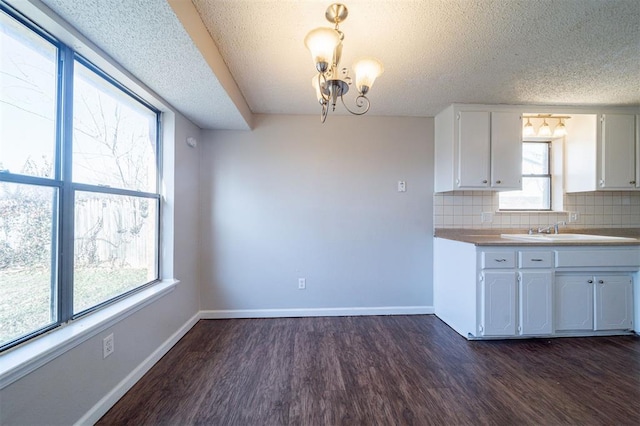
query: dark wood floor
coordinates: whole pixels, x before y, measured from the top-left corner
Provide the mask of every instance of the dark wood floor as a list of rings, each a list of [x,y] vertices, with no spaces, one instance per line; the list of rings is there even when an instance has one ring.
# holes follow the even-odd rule
[[[635,336],[471,342],[465,340],[434,316],[387,316],[383,317],[351,317],[201,321],[100,420],[99,425],[186,424],[221,425],[321,425],[360,424],[366,425],[479,424],[513,425],[518,424],[604,424],[609,425],[640,424],[640,338]]]

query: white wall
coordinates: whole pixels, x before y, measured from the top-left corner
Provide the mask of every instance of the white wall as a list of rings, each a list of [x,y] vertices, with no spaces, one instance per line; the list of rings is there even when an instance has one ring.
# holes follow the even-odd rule
[[[432,306],[433,118],[419,118],[330,116],[323,126],[316,116],[271,116],[257,115],[253,131],[204,131],[200,161],[202,241],[201,308],[209,317],[232,316],[261,316],[329,313],[330,308],[365,308],[364,313],[429,312]],[[399,180],[407,181],[407,192],[399,193],[396,186]],[[307,290],[297,290],[299,276],[306,278]]]
[[[174,146],[168,146],[169,151],[167,175],[175,174],[175,185],[167,185],[168,217],[173,217],[175,232],[168,240],[175,254],[172,265],[167,265],[170,272],[173,268],[173,275],[182,281],[175,290],[123,320],[107,330],[88,340],[0,391],[0,425],[25,425],[30,424],[69,425],[75,423],[94,408],[98,402],[110,392],[189,321],[198,311],[198,263],[197,259],[198,223],[197,211],[198,199],[198,151],[188,147],[184,142],[187,136],[199,136],[199,129],[181,116],[176,116],[175,127],[170,124],[175,133],[176,144],[173,158],[171,152]],[[102,359],[102,338],[110,333],[114,334],[116,351],[109,357]],[[173,144],[173,135],[167,143]],[[164,278],[168,272],[163,271]]]

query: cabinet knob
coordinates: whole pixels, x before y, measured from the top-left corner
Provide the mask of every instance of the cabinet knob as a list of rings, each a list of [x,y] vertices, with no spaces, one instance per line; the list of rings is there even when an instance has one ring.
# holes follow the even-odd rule
[[[487,180],[483,180],[483,181],[481,182],[485,184],[489,182]]]
[[[501,180],[497,180],[496,183],[497,184],[501,184],[502,183]]]
[[[631,185],[635,185],[637,183],[635,182],[637,181],[633,180],[629,182]]]
[[[590,284],[593,283],[593,280],[589,279],[587,282]]]
[[[603,284],[605,282],[603,280],[599,280],[598,282],[599,284]]]

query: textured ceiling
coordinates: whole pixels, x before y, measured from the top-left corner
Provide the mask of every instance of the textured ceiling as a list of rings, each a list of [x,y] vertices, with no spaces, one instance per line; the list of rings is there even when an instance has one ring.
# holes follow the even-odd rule
[[[434,0],[413,1],[391,0],[348,0],[349,18],[340,26],[345,35],[342,66],[349,66],[360,56],[376,56],[385,64],[385,72],[376,82],[370,93],[372,106],[369,114],[399,116],[432,116],[451,103],[592,105],[640,105],[640,0]],[[165,0],[42,0],[80,31],[202,128],[242,128],[247,125]],[[253,113],[281,114],[315,114],[319,112],[310,81],[315,69],[302,40],[311,28],[330,25],[323,17],[330,0],[192,0],[195,7]]]
[[[199,126],[205,128],[248,129],[248,125],[194,44],[166,0],[41,0],[49,7],[134,75]]]
[[[349,67],[358,56],[376,55],[385,65],[385,72],[376,82],[371,92],[372,113],[377,115],[422,116],[435,114],[452,102],[481,103],[640,104],[640,0],[590,0],[478,0],[406,1],[346,0],[350,15],[340,28],[345,34],[343,64]],[[317,113],[310,81],[314,71],[311,59],[303,44],[306,33],[317,26],[329,26],[323,15],[330,1],[230,1],[192,0],[254,112],[263,113]]]

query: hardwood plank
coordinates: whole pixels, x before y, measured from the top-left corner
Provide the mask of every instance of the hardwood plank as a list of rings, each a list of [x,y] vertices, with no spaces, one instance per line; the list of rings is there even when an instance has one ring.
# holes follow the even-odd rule
[[[634,336],[488,341],[467,342],[434,316],[386,316],[229,320],[202,320],[172,348],[97,424],[313,425],[363,424],[373,425],[478,424],[495,425],[534,424],[640,424],[640,337]]]

